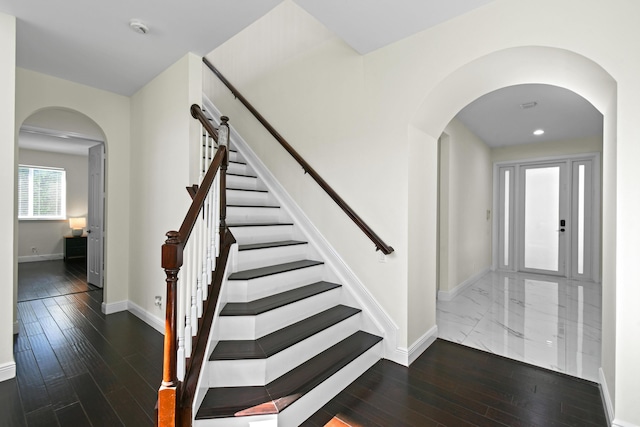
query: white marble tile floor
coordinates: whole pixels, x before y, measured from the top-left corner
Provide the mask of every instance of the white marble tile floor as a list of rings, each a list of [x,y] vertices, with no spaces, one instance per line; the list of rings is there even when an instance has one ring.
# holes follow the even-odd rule
[[[601,338],[601,285],[597,283],[573,280],[558,277],[507,272],[489,272],[467,288],[450,301],[438,300],[437,305],[437,321],[440,338],[588,380],[598,382],[598,371],[600,366]]]

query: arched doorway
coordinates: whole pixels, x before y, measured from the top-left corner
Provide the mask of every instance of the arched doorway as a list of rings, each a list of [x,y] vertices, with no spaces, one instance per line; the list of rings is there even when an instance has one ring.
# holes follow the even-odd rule
[[[86,277],[80,278],[92,286],[103,288],[103,278],[104,182],[104,151],[105,137],[101,127],[84,114],[66,108],[48,107],[37,110],[23,121],[18,134],[19,196],[17,255],[18,263],[61,259],[81,266],[77,273]],[[48,291],[34,292],[18,288],[18,301],[33,298]],[[70,218],[75,222],[80,221],[82,235],[75,238],[71,237]],[[43,210],[41,196],[34,196],[34,190],[47,196],[48,210]],[[55,182],[42,184],[42,176],[56,176]],[[74,287],[70,285],[49,292],[57,293],[69,291]]]
[[[437,170],[431,158],[437,158],[437,141],[452,118],[464,107],[484,94],[509,86],[535,83],[552,85],[571,90],[589,101],[604,117],[603,152],[603,244],[602,269],[603,292],[609,292],[608,286],[615,287],[615,220],[616,212],[615,201],[616,141],[616,82],[603,68],[589,59],[572,52],[555,48],[527,46],[507,49],[488,54],[465,65],[450,74],[428,93],[414,115],[409,131],[411,150],[423,154],[422,159],[429,158],[428,162],[415,160],[410,161],[410,181],[409,210],[412,214],[409,219],[409,228],[423,232],[409,234],[409,247],[415,249],[410,255],[410,275],[428,260],[433,273],[427,281],[427,307],[435,309],[437,286],[435,274],[437,230],[436,226],[437,196]],[[615,302],[610,300],[602,308],[603,327],[602,332],[602,366],[612,374],[615,357],[615,326],[610,320],[615,312]],[[417,307],[410,306],[410,318],[417,319],[422,316]],[[409,290],[410,294],[425,294],[424,290],[417,289],[418,281]],[[423,242],[434,242],[431,246]]]

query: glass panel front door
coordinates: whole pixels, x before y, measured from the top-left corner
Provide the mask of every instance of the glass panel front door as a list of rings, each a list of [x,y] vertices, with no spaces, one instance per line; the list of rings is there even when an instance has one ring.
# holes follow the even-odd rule
[[[568,224],[565,214],[566,195],[566,178],[565,174],[566,164],[562,163],[542,165],[528,166],[522,168],[523,202],[522,212],[523,216],[521,247],[522,261],[522,270],[550,274],[565,274],[565,235]]]

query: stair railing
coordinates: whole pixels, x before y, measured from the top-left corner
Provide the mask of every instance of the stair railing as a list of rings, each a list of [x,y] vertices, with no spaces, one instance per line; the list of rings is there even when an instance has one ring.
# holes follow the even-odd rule
[[[205,351],[231,245],[236,241],[226,225],[226,172],[229,160],[228,142],[229,138],[228,118],[223,116],[219,129],[215,129],[198,106],[191,106],[191,115],[200,121],[202,127],[201,162],[201,181],[199,186],[187,187],[192,197],[192,202],[179,230],[166,233],[167,239],[162,248],[162,267],[165,271],[167,288],[164,351],[163,378],[158,394],[158,426],[165,427],[190,426],[192,404],[205,355]]]
[[[226,78],[221,73],[215,66],[205,58],[202,59],[205,64],[233,94],[253,115],[280,144],[302,167],[305,173],[308,173],[318,184],[347,215],[364,233],[376,245],[376,250],[380,250],[387,255],[394,251],[393,247],[386,244],[342,198],[309,164],[276,130]]]

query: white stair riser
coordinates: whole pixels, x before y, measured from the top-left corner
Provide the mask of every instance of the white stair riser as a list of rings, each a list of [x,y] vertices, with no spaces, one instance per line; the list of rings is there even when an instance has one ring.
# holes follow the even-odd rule
[[[230,205],[271,205],[272,201],[268,193],[255,191],[246,191],[227,189],[226,195],[227,197],[227,203]]]
[[[233,234],[239,245],[245,244],[264,243],[276,241],[291,240],[293,239],[294,228],[293,225],[278,225],[276,226],[262,226],[240,227],[230,227]]]
[[[322,280],[324,267],[322,264],[317,266],[309,267],[249,280],[229,280],[227,286],[229,302],[247,302],[262,298],[278,293],[287,291],[295,288]]]
[[[306,258],[308,248],[308,244],[293,245],[262,249],[242,250],[238,252],[238,258],[237,267],[239,271],[244,270],[251,269],[294,261]]]
[[[243,176],[227,174],[227,187],[233,188],[250,189],[258,189],[258,179],[254,177]]]
[[[249,166],[245,164],[233,162],[230,162],[228,167],[227,172],[232,174],[247,175],[254,175],[253,172]]]
[[[253,340],[264,336],[330,308],[336,305],[340,302],[341,288],[336,288],[291,304],[266,312],[256,316],[220,316],[218,320],[219,326],[219,334],[220,340]]]
[[[241,156],[237,151],[229,151],[229,159],[230,161],[234,161],[245,162],[243,158]]]
[[[276,208],[270,207],[266,208],[262,207],[236,206],[227,206],[227,221],[232,224],[261,223],[277,223],[284,219],[284,214],[280,208]]]
[[[307,393],[291,405],[278,415],[278,427],[296,427],[316,412],[367,370],[381,359],[383,351],[383,347],[381,342],[379,342],[348,365]]]
[[[359,313],[308,338],[266,359],[250,360],[242,360],[240,364],[235,361],[209,361],[210,384],[214,384],[218,387],[249,386],[265,385],[274,380],[358,331],[361,321]]]

